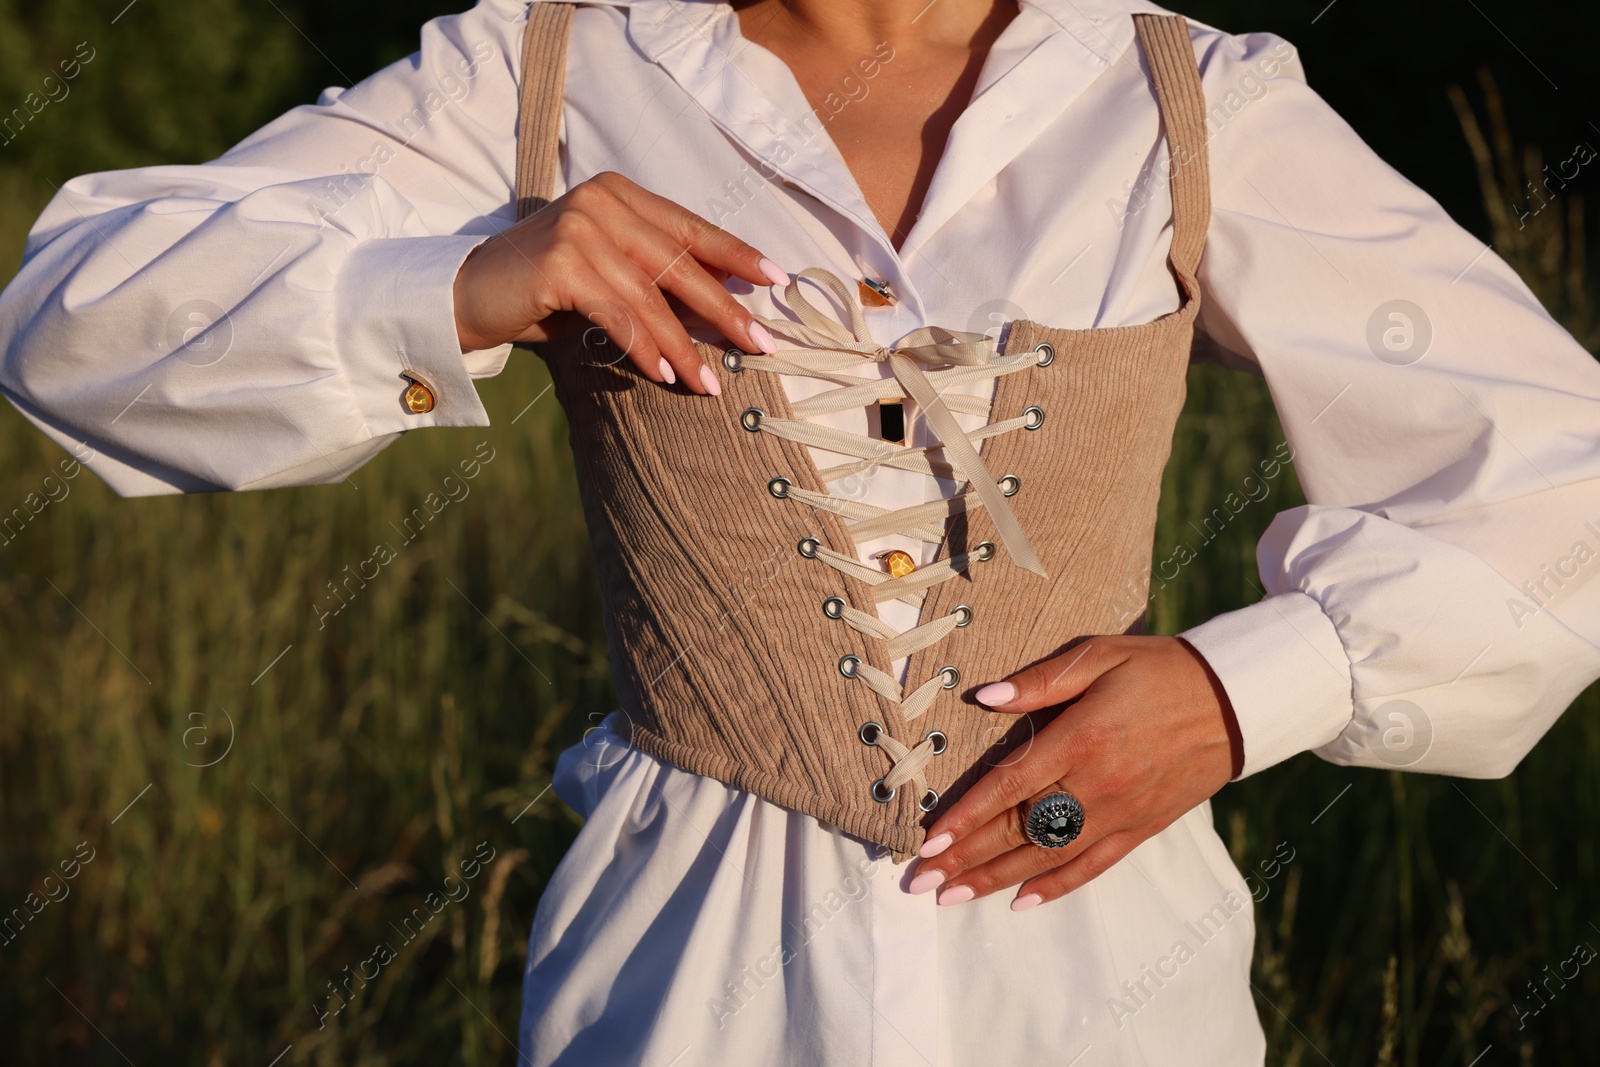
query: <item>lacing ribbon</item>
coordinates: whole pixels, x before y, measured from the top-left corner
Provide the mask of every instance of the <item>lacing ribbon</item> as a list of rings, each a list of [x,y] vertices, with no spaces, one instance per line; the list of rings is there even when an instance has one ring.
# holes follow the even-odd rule
[[[943,450],[945,460],[960,478],[970,483],[989,514],[1002,544],[1017,565],[1045,577],[1046,572],[997,482],[940,394],[919,366],[918,361],[964,367],[981,367],[994,361],[998,354],[995,340],[984,334],[951,331],[929,325],[913,331],[895,348],[884,347],[872,338],[861,306],[841,280],[826,268],[810,267],[792,276],[784,294],[787,304],[801,318],[801,322],[752,316],[775,335],[794,340],[807,347],[800,350],[781,350],[770,358],[777,363],[797,351],[831,351],[888,363],[893,377],[905,394],[915,400]],[[800,286],[801,278],[811,278],[832,292],[851,317],[850,330],[809,304]],[[794,371],[810,374],[816,368],[795,366]]]
[[[847,285],[826,268],[811,267],[794,274],[783,295],[801,322],[753,316],[776,336],[799,344],[770,355],[739,354],[738,368],[820,378],[840,387],[790,405],[793,419],[774,418],[752,408],[740,418],[745,426],[857,459],[819,472],[828,483],[872,467],[885,466],[966,480],[973,488],[956,497],[893,510],[794,486],[785,479],[774,479],[775,493],[842,515],[856,541],[897,533],[936,543],[942,540],[944,521],[969,509],[973,496],[986,509],[1007,552],[1018,565],[1041,575],[1047,574],[1007,501],[1007,494],[978,454],[978,443],[987,438],[1039,424],[1029,415],[987,424],[969,434],[956,421],[952,410],[988,417],[990,403],[968,394],[943,395],[944,388],[1027,370],[1043,361],[1039,349],[1003,357],[989,336],[928,326],[912,332],[892,349],[873,340],[858,301]],[[801,550],[872,587],[875,604],[896,598],[920,607],[927,589],[994,555],[994,546],[988,543],[917,568],[898,579],[808,537]],[[807,417],[907,396],[916,401],[937,441],[932,445],[911,448],[804,421]],[[930,811],[938,796],[929,789],[923,771],[947,741],[935,731],[909,747],[877,723],[863,724],[862,741],[882,747],[892,760],[891,770],[873,786],[873,796],[885,802],[905,782],[915,782],[923,809]],[[972,620],[967,606],[900,634],[874,614],[831,597],[823,610],[866,636],[883,641],[890,662],[931,645]],[[908,722],[928,710],[942,688],[954,688],[959,676],[954,667],[944,667],[906,694],[895,677],[850,654],[840,659],[839,669],[897,705]],[[850,316],[849,330],[811,305],[799,285],[807,277],[831,292]],[[888,363],[891,379],[865,380],[853,373],[864,359]],[[922,362],[945,368],[925,372]],[[927,454],[935,449],[942,454],[938,463]]]

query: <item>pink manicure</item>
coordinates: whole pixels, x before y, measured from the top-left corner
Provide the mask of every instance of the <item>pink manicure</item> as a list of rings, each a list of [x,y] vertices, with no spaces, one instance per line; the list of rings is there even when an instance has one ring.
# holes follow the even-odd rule
[[[970,901],[975,895],[974,889],[969,885],[960,885],[946,889],[938,898],[938,905],[954,905]]]
[[[974,695],[975,699],[982,704],[992,707],[1004,705],[1014,700],[1017,694],[1016,686],[1009,682],[997,682],[982,687]]]
[[[942,884],[945,879],[945,872],[938,870],[928,870],[920,873],[914,877],[908,886],[908,892],[913,895],[925,893]]]
[[[722,390],[719,382],[709,366],[702,364],[700,371],[701,380],[708,393],[713,396],[720,396]]]
[[[1011,910],[1018,912],[1027,910],[1043,902],[1042,897],[1037,894],[1030,893],[1019,897],[1014,900],[1011,905]]]
[[[953,836],[948,833],[941,833],[935,837],[927,840],[921,848],[918,854],[923,858],[930,858],[936,856],[946,850],[953,842]]]
[[[676,375],[672,367],[668,361],[664,358],[660,360],[659,367],[660,372],[664,380],[668,384],[672,384],[676,382]]]
[[[777,351],[774,339],[768,330],[761,324],[757,322],[752,322],[748,330],[749,336],[761,353],[772,354]]]
[[[774,285],[787,286],[791,280],[788,274],[781,270],[773,260],[764,257],[759,260],[758,266],[761,271]]]

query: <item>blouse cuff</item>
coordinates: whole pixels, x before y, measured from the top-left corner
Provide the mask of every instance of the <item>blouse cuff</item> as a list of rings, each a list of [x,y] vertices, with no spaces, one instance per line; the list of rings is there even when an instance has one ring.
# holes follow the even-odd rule
[[[1322,746],[1340,735],[1354,715],[1350,663],[1335,627],[1314,598],[1300,591],[1270,596],[1242,609],[1224,613],[1179,635],[1204,657],[1222,684],[1232,704],[1242,737],[1245,758],[1240,779],[1299,753]]]
[[[355,245],[336,281],[335,310],[338,349],[347,371],[355,400],[374,436],[433,426],[487,426],[491,422],[472,382],[474,375],[461,349],[455,321],[454,281],[465,258],[487,235],[439,236],[371,239]],[[414,372],[432,394],[432,409],[415,413],[404,399],[408,385],[401,372]],[[476,354],[481,364],[493,361],[494,351]]]

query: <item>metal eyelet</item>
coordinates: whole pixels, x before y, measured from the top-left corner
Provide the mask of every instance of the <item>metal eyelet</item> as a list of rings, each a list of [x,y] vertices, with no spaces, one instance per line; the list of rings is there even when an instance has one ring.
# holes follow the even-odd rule
[[[788,479],[781,476],[777,476],[769,480],[767,486],[772,496],[779,499],[787,499],[792,484]]]
[[[838,661],[838,669],[844,677],[853,679],[857,677],[862,661],[857,655],[847,654]]]
[[[932,743],[931,747],[934,755],[942,755],[948,746],[948,740],[946,736],[942,731],[932,730],[926,734],[924,740]]]
[[[949,665],[945,665],[939,669],[938,674],[944,680],[942,686],[945,689],[954,689],[959,683],[959,672],[956,667]]]
[[[817,538],[808,536],[800,540],[797,544],[797,549],[800,555],[809,559],[816,559],[820,545],[820,543]]]
[[[742,361],[745,353],[736,348],[728,348],[723,355],[723,364],[730,372],[738,373],[743,370]]]
[[[830,596],[823,601],[822,608],[824,615],[831,619],[838,619],[842,618],[846,604],[842,598],[835,596]]]
[[[918,803],[919,809],[924,812],[930,812],[936,808],[940,800],[940,796],[938,792],[930,788],[925,793]]]
[[[1037,405],[1026,408],[1023,412],[1025,430],[1037,430],[1042,426],[1045,420],[1045,411]]]
[[[880,778],[873,783],[869,791],[873,799],[881,803],[887,803],[894,798],[896,790],[884,786],[884,779]]]
[[[1021,481],[1020,477],[1012,474],[1008,474],[999,479],[998,484],[1004,496],[1009,497],[1016,495],[1020,491]]]
[[[879,738],[883,731],[882,725],[874,721],[869,721],[860,725],[858,732],[858,736],[862,743],[869,746],[876,746]]]
[[[747,432],[758,432],[765,414],[763,410],[757,407],[752,407],[744,410],[740,416],[740,424]]]
[[[1055,347],[1047,342],[1040,342],[1033,350],[1039,357],[1036,362],[1036,367],[1047,367],[1055,360]]]
[[[968,605],[957,605],[950,614],[958,616],[957,620],[955,625],[959,628],[963,628],[971,624],[974,614],[973,609]]]
[[[985,541],[975,546],[972,553],[977,560],[982,561],[987,561],[992,559],[995,555],[996,551],[996,547],[993,542]]]

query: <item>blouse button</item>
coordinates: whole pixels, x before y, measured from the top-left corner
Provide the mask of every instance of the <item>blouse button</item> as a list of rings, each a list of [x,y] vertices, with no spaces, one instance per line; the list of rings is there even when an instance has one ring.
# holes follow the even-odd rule
[[[860,278],[858,282],[858,293],[863,307],[879,307],[894,306],[898,304],[898,300],[891,291],[888,280],[878,281],[868,278]]]
[[[891,577],[898,578],[909,574],[916,569],[916,564],[909,554],[900,550],[893,550],[883,553],[879,557]]]
[[[434,408],[436,400],[432,387],[423,379],[412,372],[401,373],[401,377],[410,383],[404,392],[403,400],[409,412],[413,414],[421,414],[429,412]]]

